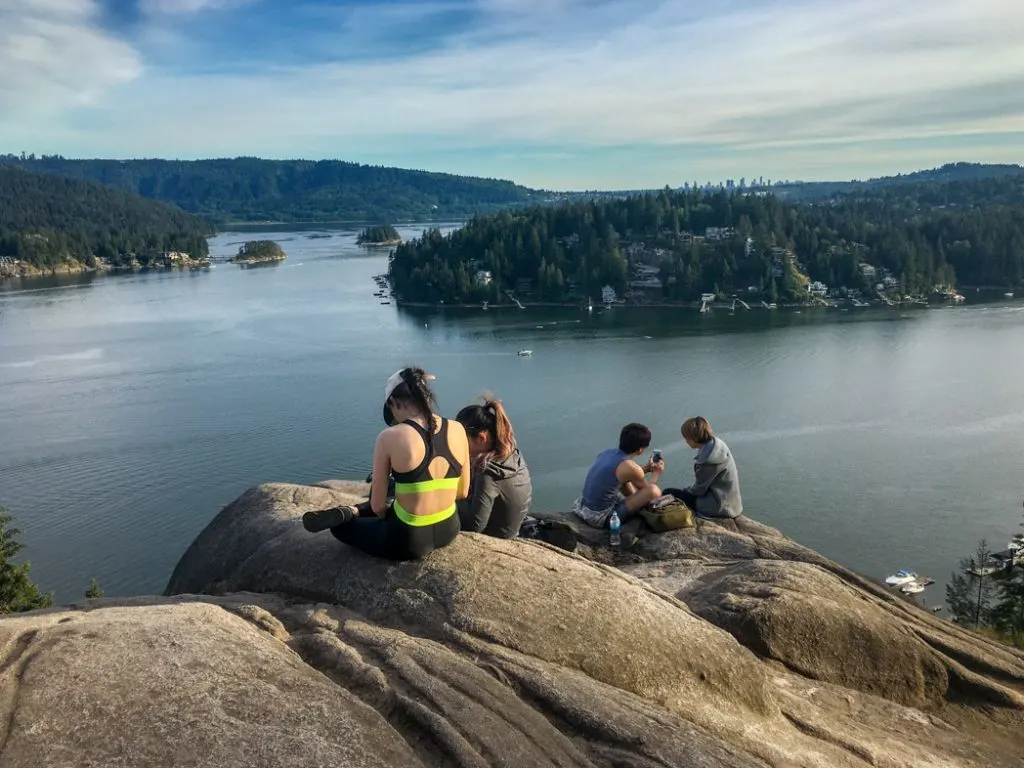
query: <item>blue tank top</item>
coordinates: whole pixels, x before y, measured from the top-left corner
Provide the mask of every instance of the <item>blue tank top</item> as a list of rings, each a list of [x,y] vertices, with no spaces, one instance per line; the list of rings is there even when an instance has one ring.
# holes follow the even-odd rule
[[[619,465],[630,457],[624,452],[617,448],[606,450],[599,454],[587,475],[584,485],[581,501],[587,508],[596,511],[601,511],[612,508],[619,500],[620,484],[616,476],[616,471]]]

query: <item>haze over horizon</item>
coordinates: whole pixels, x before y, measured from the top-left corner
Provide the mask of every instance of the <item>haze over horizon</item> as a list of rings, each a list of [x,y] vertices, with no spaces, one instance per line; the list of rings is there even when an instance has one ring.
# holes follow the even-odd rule
[[[1024,146],[1024,11],[1017,0],[903,0],[898,9],[883,0],[661,0],[402,0],[395,2],[300,0],[288,4],[269,0],[0,0],[0,151],[87,157],[208,157],[329,158],[502,178],[545,189],[635,188],[730,178],[848,179],[906,172],[954,161],[1021,162]]]

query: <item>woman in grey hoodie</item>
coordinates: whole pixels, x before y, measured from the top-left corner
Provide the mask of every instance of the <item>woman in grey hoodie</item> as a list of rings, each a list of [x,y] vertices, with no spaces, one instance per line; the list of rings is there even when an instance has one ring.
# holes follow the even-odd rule
[[[462,531],[479,532],[499,538],[511,539],[517,537],[520,527],[528,513],[532,497],[532,485],[526,464],[516,444],[513,429],[501,402],[495,399],[486,399],[483,405],[471,405],[462,409],[455,419],[465,427],[469,442],[472,471],[469,499],[457,503]]]
[[[710,424],[703,416],[687,419],[681,426],[682,436],[689,447],[698,451],[694,462],[695,482],[686,489],[664,488],[663,494],[673,496],[683,501],[701,517],[733,519],[741,515],[743,510],[737,469],[735,461],[726,443],[714,435]]]

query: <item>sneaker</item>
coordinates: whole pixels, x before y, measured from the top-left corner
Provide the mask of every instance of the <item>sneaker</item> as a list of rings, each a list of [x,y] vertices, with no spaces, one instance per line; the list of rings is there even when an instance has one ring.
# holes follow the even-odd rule
[[[350,522],[355,518],[355,511],[350,507],[335,507],[327,509],[310,511],[304,514],[302,519],[305,529],[310,532],[318,532]]]

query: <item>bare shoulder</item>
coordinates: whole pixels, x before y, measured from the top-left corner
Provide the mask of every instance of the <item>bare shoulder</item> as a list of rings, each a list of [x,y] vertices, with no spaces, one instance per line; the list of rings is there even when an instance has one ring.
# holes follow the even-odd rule
[[[453,419],[448,420],[448,425],[449,434],[452,436],[462,440],[468,440],[464,425]]]
[[[633,479],[644,476],[643,469],[636,462],[631,459],[626,459],[620,463],[616,471],[616,475],[621,479]]]

